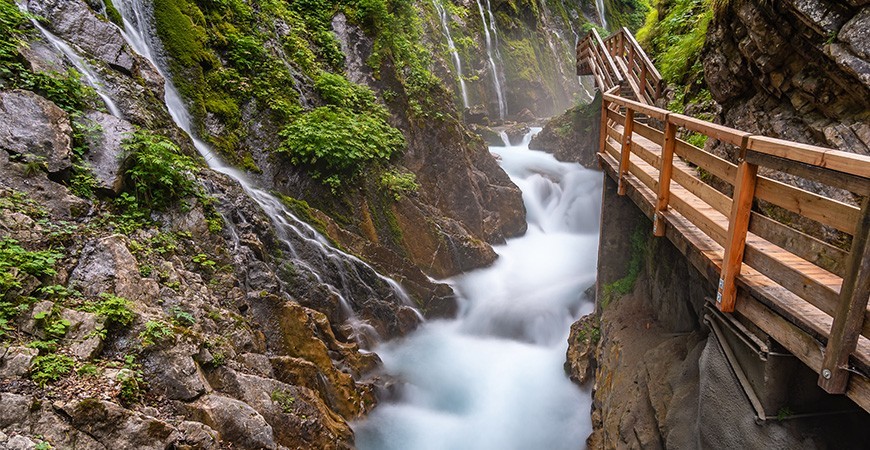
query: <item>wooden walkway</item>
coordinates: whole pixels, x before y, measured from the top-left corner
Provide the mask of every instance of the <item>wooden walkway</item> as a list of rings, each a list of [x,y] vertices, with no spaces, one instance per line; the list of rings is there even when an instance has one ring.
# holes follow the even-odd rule
[[[756,135],[653,107],[663,90],[663,82],[655,67],[626,28],[603,40],[594,29],[577,45],[578,75],[593,75],[603,95],[599,159],[603,169],[619,183],[618,194],[629,196],[652,221],[654,236],[667,236],[691,263],[719,287],[715,304],[721,311],[734,314],[762,330],[819,374],[819,385],[830,394],[846,394],[866,411],[870,411],[870,324],[868,306],[870,288],[870,157]],[[845,202],[804,190],[760,174],[780,172],[850,192],[854,202]],[[725,144],[738,156],[736,164],[701,149],[678,137],[694,132]],[[794,227],[797,216],[807,223],[814,223],[839,234],[847,244],[835,247]],[[779,219],[760,214],[759,201],[790,212]]]

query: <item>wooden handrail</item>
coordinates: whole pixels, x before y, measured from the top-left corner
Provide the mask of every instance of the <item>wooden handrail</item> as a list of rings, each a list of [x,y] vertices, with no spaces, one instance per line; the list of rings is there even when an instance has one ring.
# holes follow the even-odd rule
[[[861,208],[791,186],[757,174],[760,166],[791,173],[867,196],[870,191],[870,157],[762,136],[678,114],[621,96],[615,86],[603,95],[600,148],[602,164],[611,157],[619,195],[625,195],[631,179],[635,179],[650,192],[654,235],[663,237],[678,213],[720,246],[718,250],[704,249],[702,253],[711,255],[721,272],[717,304],[723,312],[735,312],[742,288],[765,298],[775,306],[779,299],[769,293],[783,291],[805,303],[809,315],[791,317],[797,326],[817,332],[824,351],[816,367],[820,374],[818,384],[831,393],[849,393],[849,364],[855,358],[870,368],[870,314],[867,308],[870,292],[870,199]],[[841,251],[822,242],[813,245],[801,231],[751,211],[755,199],[763,199],[786,208],[801,216],[841,230],[853,236],[848,265],[836,274],[818,266],[807,248],[792,248],[809,243],[835,257]],[[694,132],[740,148],[740,160],[737,166],[676,138],[680,130]],[[711,173],[735,187],[731,198],[705,184],[697,174],[697,169]],[[662,121],[665,131],[660,131],[637,121],[640,114]],[[775,243],[752,231],[759,228],[782,236]],[[680,160],[684,156],[698,167],[694,170]],[[828,318],[821,329],[817,318],[819,313]],[[789,308],[805,308],[793,302]],[[610,41],[610,47],[620,45],[618,41]],[[630,47],[631,40],[620,43]],[[869,391],[867,401],[861,405],[870,405]]]

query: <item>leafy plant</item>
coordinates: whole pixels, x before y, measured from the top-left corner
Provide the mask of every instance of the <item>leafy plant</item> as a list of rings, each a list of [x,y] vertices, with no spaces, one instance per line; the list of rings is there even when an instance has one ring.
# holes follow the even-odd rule
[[[69,356],[58,354],[50,354],[35,357],[31,371],[31,379],[41,387],[50,382],[56,381],[70,372],[75,364],[73,359]]]
[[[403,134],[382,119],[365,114],[358,114],[348,109],[331,106],[317,108],[300,116],[283,130],[280,135],[284,140],[278,151],[289,156],[292,163],[310,169],[313,176],[336,191],[343,183],[354,179],[368,166],[377,162],[385,162],[405,147]]]
[[[600,303],[602,308],[606,308],[612,301],[630,293],[641,271],[644,259],[646,255],[646,235],[643,230],[639,228],[633,234],[631,239],[632,247],[631,258],[629,264],[628,272],[624,277],[617,280],[604,286]]]
[[[81,309],[87,312],[91,312],[105,318],[105,322],[108,327],[121,327],[129,325],[133,320],[134,314],[130,307],[130,303],[127,299],[108,293],[102,293],[99,300],[95,302],[86,302]]]
[[[295,403],[296,399],[289,391],[281,389],[277,389],[272,391],[270,396],[271,400],[279,406],[284,413],[289,413],[293,411],[293,404]]]
[[[77,369],[77,373],[81,376],[92,377],[96,377],[101,373],[102,369],[94,364],[90,363],[86,363]]]
[[[192,261],[201,267],[205,269],[213,269],[216,264],[214,260],[210,259],[208,255],[201,253],[192,257]]]
[[[381,187],[391,194],[396,201],[400,200],[407,193],[415,192],[419,189],[419,185],[417,184],[415,175],[412,173],[404,173],[393,170],[384,173],[379,180]]]
[[[173,306],[169,311],[171,317],[171,321],[174,325],[184,327],[189,327],[195,324],[196,320],[193,315],[177,306]]]
[[[162,321],[149,320],[145,325],[145,329],[138,336],[140,340],[142,347],[145,348],[152,346],[159,342],[170,339],[174,336],[174,331],[170,325]]]
[[[198,167],[191,158],[182,154],[179,148],[166,137],[144,130],[138,130],[120,144],[126,153],[126,166],[124,173],[132,188],[138,204],[146,208],[163,209],[179,199],[195,193],[193,174]]]

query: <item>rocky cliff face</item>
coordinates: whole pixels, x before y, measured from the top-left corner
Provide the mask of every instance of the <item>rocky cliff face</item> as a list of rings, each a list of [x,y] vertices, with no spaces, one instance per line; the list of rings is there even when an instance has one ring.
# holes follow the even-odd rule
[[[747,131],[866,155],[870,154],[870,69],[870,8],[863,1],[795,1],[783,0],[760,2],[738,0],[730,2],[726,10],[717,16],[708,32],[704,53],[704,70],[707,84],[715,100],[723,106],[723,123]]]
[[[59,448],[351,448],[354,438],[348,422],[375,406],[375,391],[384,381],[367,378],[380,361],[360,348],[413,330],[422,318],[409,304],[433,316],[453,313],[452,290],[431,281],[490,263],[496,256],[489,245],[525,231],[520,193],[488,153],[484,142],[464,126],[439,22],[429,4],[405,2],[331,2],[306,16],[303,2],[214,2],[158,0],[136,9],[139,2],[30,0],[22,5],[41,18],[38,27],[9,0],[0,0],[0,389],[0,447],[24,448],[43,443]],[[581,19],[578,10],[535,3],[493,3],[497,27],[507,27],[500,45],[507,65],[532,57],[535,68],[522,74],[526,83],[512,88],[510,109],[528,107],[548,115],[572,91],[571,32]],[[314,162],[305,165],[286,153],[285,129],[318,108],[363,122],[363,113],[401,131],[404,149],[330,188]],[[193,143],[165,106],[163,72],[174,81],[192,114],[192,131],[253,180],[253,184],[282,202],[265,211],[251,190],[202,164]],[[476,2],[451,6],[451,20],[468,27],[465,51],[472,55],[474,103],[493,106],[483,53],[471,40],[484,38]],[[159,69],[132,48],[137,38],[152,44]],[[399,279],[410,298],[372,268]],[[509,13],[523,10],[522,21]]]

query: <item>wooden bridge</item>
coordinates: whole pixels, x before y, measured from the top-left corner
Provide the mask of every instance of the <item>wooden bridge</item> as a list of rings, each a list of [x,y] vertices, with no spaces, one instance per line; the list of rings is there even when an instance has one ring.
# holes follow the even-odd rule
[[[766,333],[819,375],[818,384],[830,394],[845,394],[866,411],[870,411],[870,322],[867,310],[870,286],[870,158],[846,152],[760,136],[672,112],[653,106],[663,93],[663,83],[658,71],[628,30],[624,28],[603,40],[594,29],[577,45],[577,75],[592,75],[603,94],[599,159],[603,170],[618,182],[618,194],[627,195],[653,221],[653,235],[667,237],[701,273],[719,286],[715,306]],[[678,138],[695,132],[723,144],[737,157],[735,164]],[[842,201],[777,181],[773,175],[782,173],[839,189]],[[834,244],[810,235],[799,222],[839,237]]]

